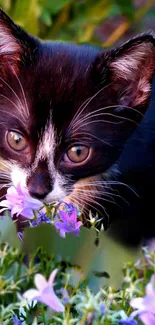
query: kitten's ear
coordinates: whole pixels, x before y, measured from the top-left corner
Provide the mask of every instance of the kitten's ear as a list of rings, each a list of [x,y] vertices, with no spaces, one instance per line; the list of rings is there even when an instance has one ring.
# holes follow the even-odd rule
[[[36,48],[36,41],[23,30],[18,26],[0,9],[0,67],[18,67],[16,66],[20,63],[19,62],[25,63],[25,59],[29,59],[34,48]]]
[[[120,105],[126,105],[134,107],[139,106],[145,106],[150,95],[152,78],[155,72],[155,38],[151,35],[143,35],[131,40],[123,45],[117,49],[111,50],[110,52],[104,53],[98,57],[97,61],[98,69],[102,70],[102,76],[104,76],[104,70],[111,84],[111,88],[114,89],[119,97]]]

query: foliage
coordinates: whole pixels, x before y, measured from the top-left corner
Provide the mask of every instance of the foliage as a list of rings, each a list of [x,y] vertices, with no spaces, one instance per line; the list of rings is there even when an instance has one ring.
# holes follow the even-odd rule
[[[46,325],[53,324],[95,324],[118,324],[118,319],[124,319],[131,314],[130,300],[134,297],[139,297],[145,295],[145,287],[155,270],[155,252],[151,253],[144,249],[141,253],[141,258],[136,264],[132,263],[123,264],[123,281],[120,289],[116,290],[111,287],[101,287],[97,295],[87,287],[88,279],[84,277],[80,269],[62,260],[58,260],[56,257],[47,255],[43,249],[38,249],[35,253],[25,256],[16,249],[12,248],[6,243],[0,245],[0,306],[1,310],[0,315],[0,324],[5,324],[9,325],[13,324],[13,315],[16,315],[23,325],[38,324]],[[60,298],[65,307],[65,313],[57,313],[50,310],[42,304],[35,302],[29,303],[23,298],[22,294],[28,289],[34,286],[33,281],[35,272],[41,272],[47,279],[54,268],[59,269],[54,290]]]
[[[95,31],[97,26],[99,26],[107,19],[114,16],[119,16],[126,17],[125,25],[119,26],[118,31],[116,30],[114,35],[111,35],[113,44],[130,26],[130,25],[139,20],[141,21],[143,17],[151,8],[154,3],[154,0],[147,0],[142,7],[136,10],[133,0],[77,0],[4,0],[0,0],[0,5],[15,21],[31,33],[45,39],[57,39],[80,42],[92,42],[98,44],[101,42]]]

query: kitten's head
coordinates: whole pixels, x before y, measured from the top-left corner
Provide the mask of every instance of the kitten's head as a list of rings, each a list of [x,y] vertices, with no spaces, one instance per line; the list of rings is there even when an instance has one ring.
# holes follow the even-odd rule
[[[125,142],[140,122],[147,108],[151,89],[151,83],[155,67],[155,39],[150,35],[145,35],[135,38],[119,48],[105,52],[87,45],[83,46],[58,42],[42,42],[29,35],[13,23],[4,13],[0,10],[0,133],[1,179],[12,182],[15,186],[19,181],[23,181],[26,185],[30,194],[35,197],[43,200],[47,203],[62,199],[76,203],[87,212],[91,209],[101,212],[104,216],[104,183],[103,175],[107,173],[115,163],[120,155]]]

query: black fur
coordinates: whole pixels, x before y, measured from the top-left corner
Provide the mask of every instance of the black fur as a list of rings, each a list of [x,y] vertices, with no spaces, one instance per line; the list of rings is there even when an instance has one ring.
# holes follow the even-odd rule
[[[155,128],[153,122],[155,115],[151,106],[144,120],[123,151],[124,145],[141,121],[148,107],[151,91],[152,80],[155,70],[155,39],[150,35],[142,35],[128,42],[121,47],[107,52],[89,45],[80,45],[58,42],[43,42],[29,35],[11,21],[4,13],[0,10],[0,151],[1,159],[12,162],[24,170],[28,170],[27,186],[30,194],[36,197],[44,199],[54,186],[54,176],[48,166],[48,161],[44,157],[34,169],[37,148],[48,121],[52,121],[56,139],[56,146],[53,154],[54,168],[60,175],[66,179],[65,187],[71,190],[66,194],[72,196],[72,191],[76,190],[76,185],[81,179],[89,196],[79,204],[86,206],[88,210],[98,211],[99,215],[103,217],[104,226],[108,227],[110,223],[117,219],[121,220],[117,228],[122,229],[125,241],[129,236],[129,242],[138,242],[143,235],[151,236],[155,233],[150,210],[153,205],[155,177],[154,168],[154,146]],[[120,177],[116,179],[135,188],[139,196],[125,185],[116,186],[118,195],[114,196],[116,204],[106,202],[108,195],[106,178],[115,163],[119,160]],[[66,163],[64,157],[69,147],[80,144],[91,148],[90,158],[84,163],[79,165]],[[27,140],[27,148],[21,152],[14,151],[8,145],[6,138],[7,130],[15,130],[21,133]],[[22,110],[17,109],[17,95],[20,100],[23,96],[19,81],[23,87],[30,116],[24,119]],[[79,109],[83,113],[78,117],[79,129],[75,128],[72,121]],[[95,204],[89,194],[89,189],[94,195]],[[85,120],[87,114],[92,117]],[[27,104],[23,102],[24,109]],[[122,198],[130,203],[125,203]],[[94,177],[98,178],[98,184]],[[88,183],[89,176],[90,187]]]
[[[154,77],[152,94],[150,104],[147,112],[143,120],[130,139],[127,143],[119,160],[118,165],[120,172],[120,174],[117,180],[130,186],[133,190],[123,186],[117,185],[116,187],[120,195],[126,202],[121,199],[116,199],[117,206],[108,205],[107,209],[111,217],[115,222],[109,231],[118,239],[123,240],[126,244],[135,245],[139,244],[142,240],[146,240],[155,237],[155,213],[154,209],[155,195],[155,79]]]

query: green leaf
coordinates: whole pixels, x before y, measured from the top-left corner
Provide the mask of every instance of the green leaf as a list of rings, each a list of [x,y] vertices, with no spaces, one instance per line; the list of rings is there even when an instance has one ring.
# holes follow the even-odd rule
[[[56,232],[55,228],[49,224],[42,223],[37,227],[27,228],[24,233],[24,245],[23,247],[26,252],[34,252],[38,247],[42,247],[50,256],[51,254],[60,255],[63,259],[67,260],[73,264],[77,265],[82,267],[84,272],[88,272],[91,261],[92,263],[92,258],[96,253],[97,249],[95,245],[94,245],[96,233],[94,230],[89,230],[84,228],[80,231],[80,235],[77,237],[72,234],[67,234],[65,238],[60,237]],[[85,258],[87,254],[87,259]]]
[[[0,218],[0,243],[6,242],[10,244],[13,247],[20,249],[21,247],[21,243],[17,235],[16,225],[15,224],[12,220],[7,212],[5,213],[7,214]]]
[[[42,224],[37,228],[29,228],[25,230],[24,237],[24,243],[23,248],[26,253],[32,252],[36,251],[38,247],[43,247],[51,257],[52,253],[57,256],[61,256],[62,260],[69,261],[73,265],[80,266],[84,275],[89,277],[89,285],[95,292],[102,285],[108,284],[118,288],[121,282],[121,271],[124,261],[130,260],[134,260],[137,256],[137,251],[127,249],[113,240],[104,232],[100,233],[99,240],[100,244],[99,247],[95,247],[96,231],[93,229],[89,230],[85,228],[81,229],[79,237],[75,237],[75,236],[71,234],[67,234],[66,238],[61,238],[56,232],[54,227],[48,224]],[[104,272],[110,275],[109,279],[104,277],[102,278],[94,276],[94,272]]]
[[[29,32],[35,35],[37,35],[39,31],[38,26],[38,18],[40,13],[39,11],[38,0],[16,0],[14,8],[12,17],[16,22],[16,23],[20,25],[24,28]]]
[[[115,0],[117,5],[118,5],[119,8],[121,13],[126,16],[130,19],[132,19],[135,12],[135,7],[134,9],[133,1],[131,0]]]
[[[50,26],[51,26],[52,22],[52,19],[50,13],[49,14],[48,10],[44,9],[40,17],[40,19],[45,25]]]
[[[11,0],[7,0],[3,1],[5,0],[0,0],[0,5],[5,11],[9,11],[11,7]]]
[[[59,1],[51,0],[46,0],[45,6],[46,10],[50,12],[53,15],[57,14],[60,10],[62,10],[64,6],[72,1],[73,0],[57,0]]]

